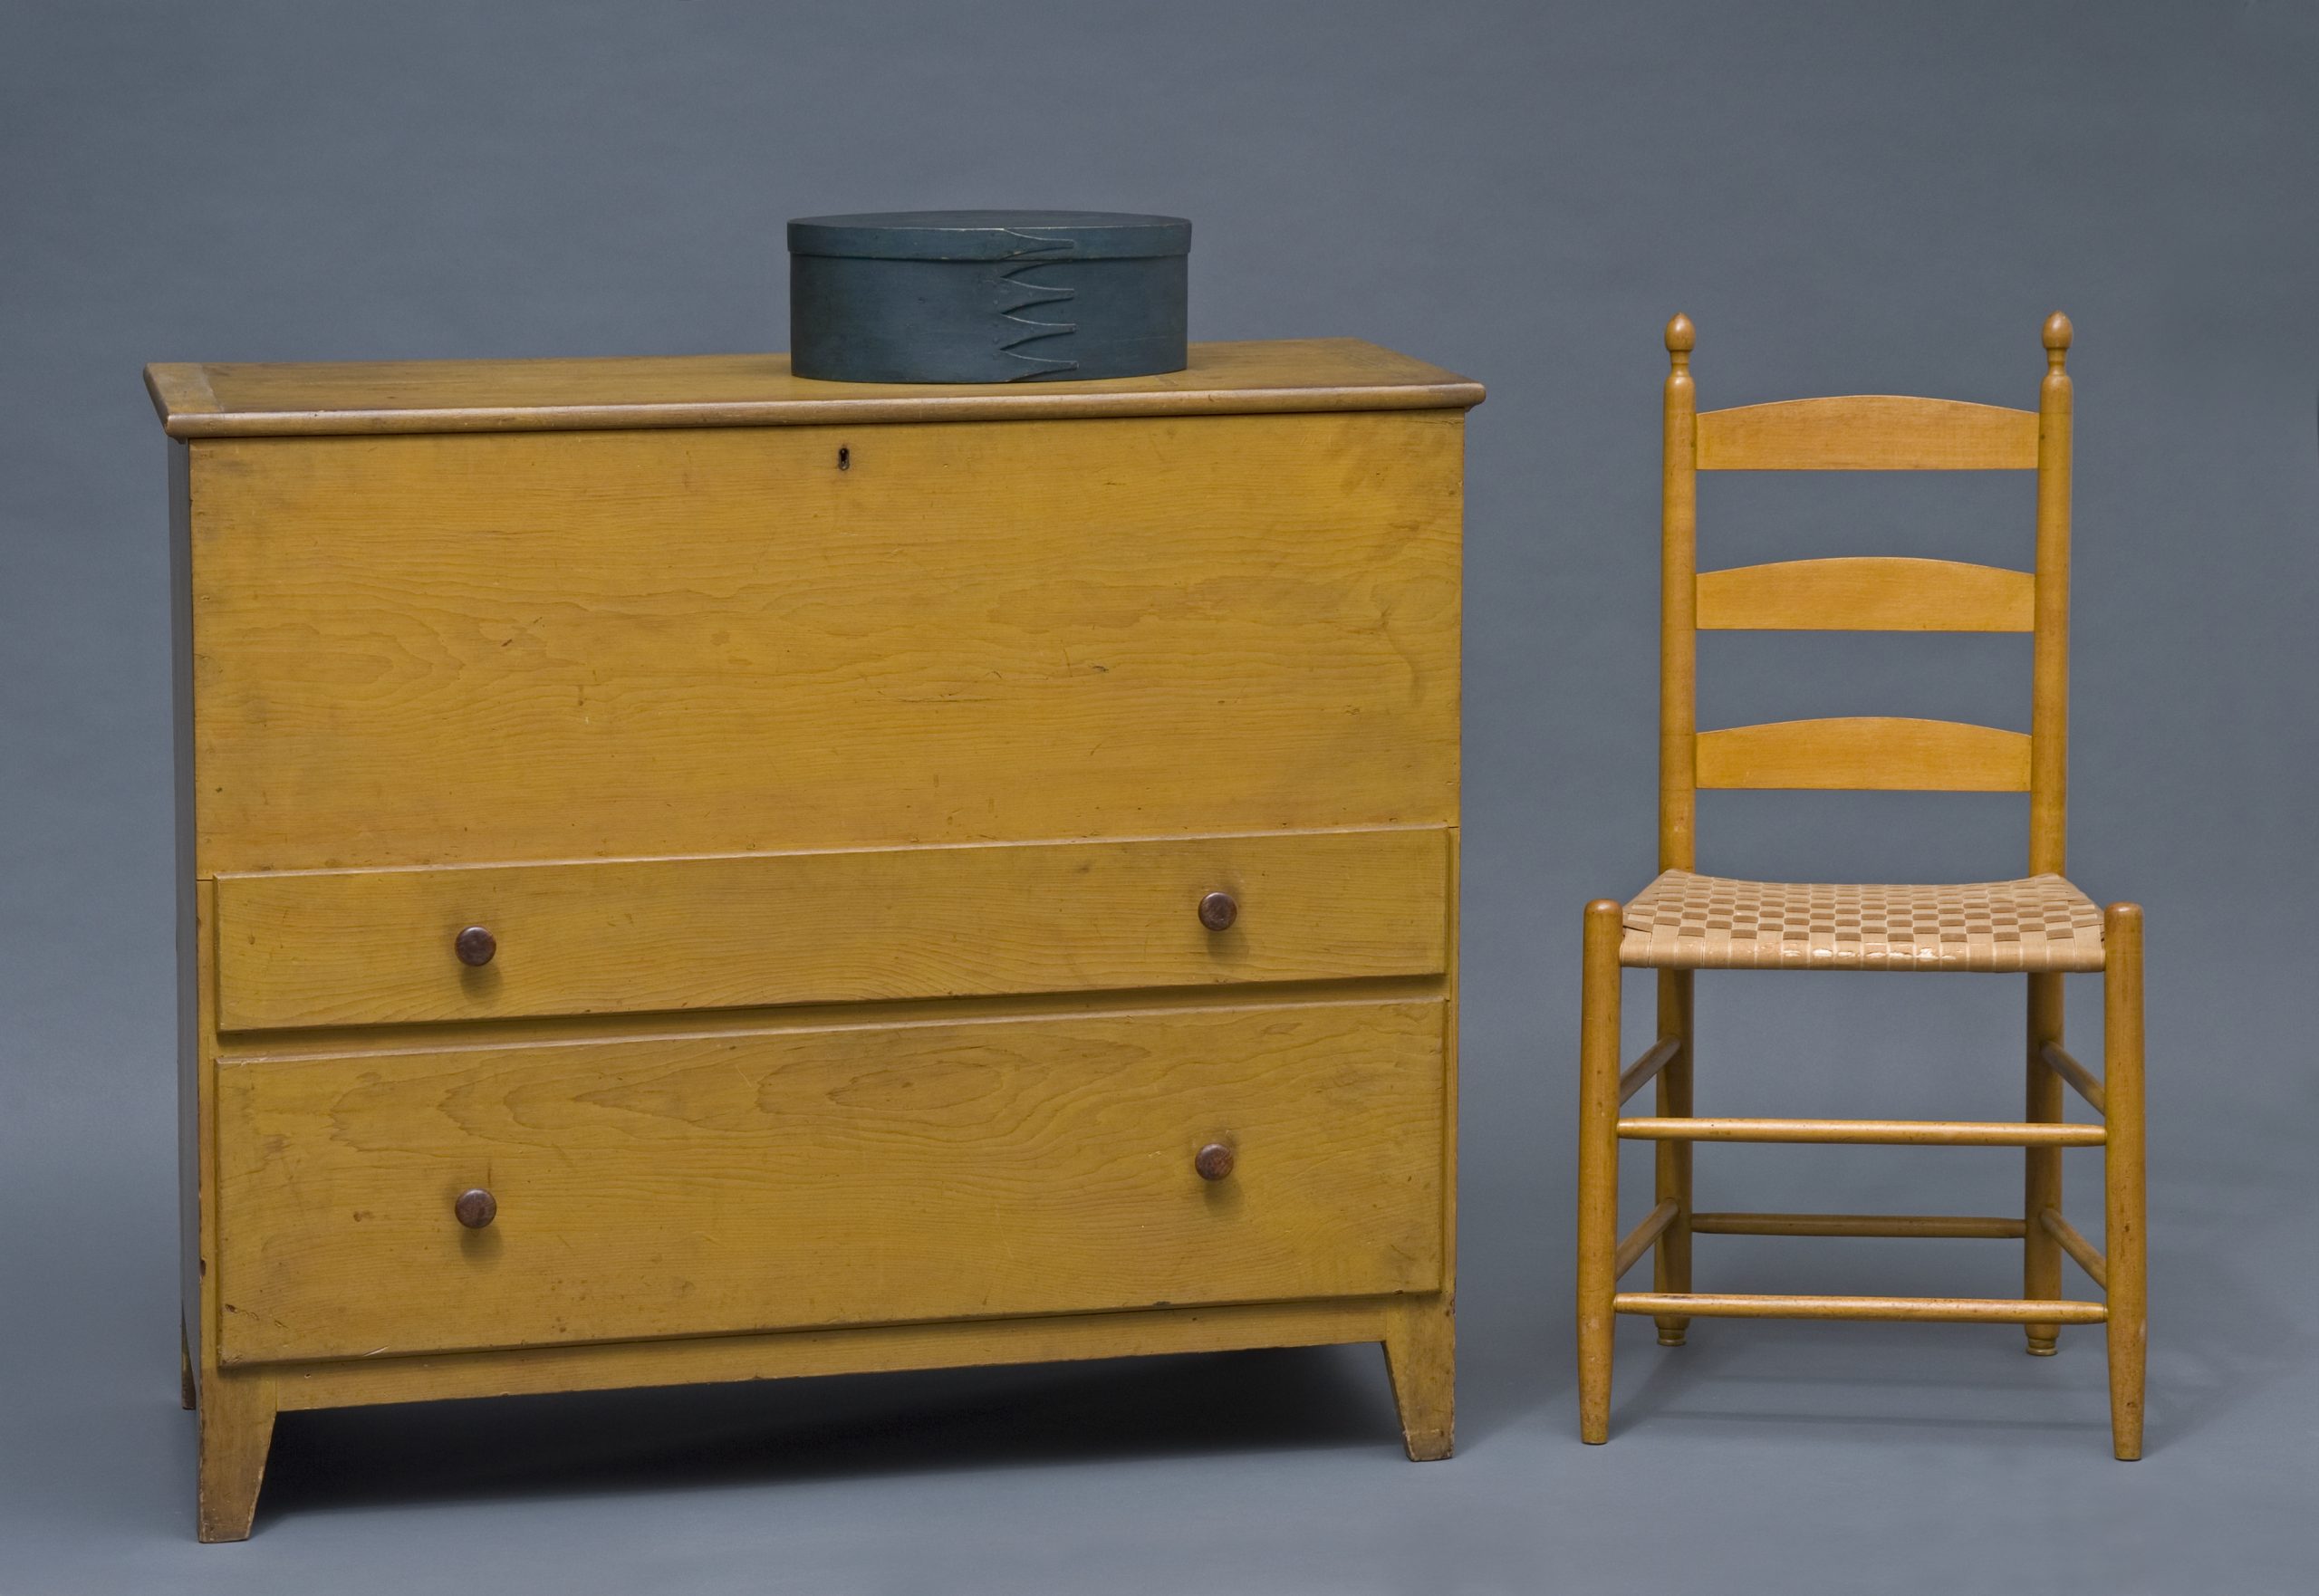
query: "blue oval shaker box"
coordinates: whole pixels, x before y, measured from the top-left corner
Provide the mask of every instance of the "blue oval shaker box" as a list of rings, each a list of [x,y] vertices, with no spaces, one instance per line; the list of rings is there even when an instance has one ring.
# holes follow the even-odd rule
[[[1187,268],[1191,224],[1182,218],[1114,213],[1059,211],[888,212],[803,218],[790,222],[792,370],[799,377],[844,381],[972,383],[1128,377],[1179,370],[1187,365]]]

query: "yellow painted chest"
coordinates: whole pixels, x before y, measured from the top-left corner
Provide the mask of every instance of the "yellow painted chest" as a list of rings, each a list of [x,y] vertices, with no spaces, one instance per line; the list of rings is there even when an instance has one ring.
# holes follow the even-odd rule
[[[246,1534],[276,1410],[492,1394],[1331,1341],[1384,1341],[1412,1456],[1446,1454],[1450,1429],[1462,424],[1479,387],[1367,343],[1317,341],[1196,345],[1188,370],[1163,377],[1004,389],[858,387],[794,380],[780,357],[149,369],[171,444],[178,665],[185,1294],[188,1400],[199,1400],[203,1537]]]

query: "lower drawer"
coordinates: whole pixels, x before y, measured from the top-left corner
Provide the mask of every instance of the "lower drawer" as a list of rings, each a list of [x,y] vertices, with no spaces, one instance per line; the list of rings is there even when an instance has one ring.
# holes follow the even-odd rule
[[[1446,1004],[1418,1000],[1149,1011],[220,1062],[217,1092],[222,1360],[245,1363],[863,1323],[1436,1290],[1443,1274]],[[497,1215],[485,1228],[464,1227],[454,1205],[471,1187],[491,1192]],[[1194,1161],[1210,1143],[1232,1149],[1230,1174],[1205,1179]]]

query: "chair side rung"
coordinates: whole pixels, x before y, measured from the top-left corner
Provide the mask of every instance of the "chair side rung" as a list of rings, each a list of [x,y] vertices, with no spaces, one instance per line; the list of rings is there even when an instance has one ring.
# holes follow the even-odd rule
[[[1660,1038],[1621,1073],[1619,1087],[1619,1101],[1622,1104],[1660,1072],[1680,1052],[1682,1045],[1680,1037]]]
[[[1693,1214],[1690,1229],[1698,1234],[1764,1235],[2022,1239],[2027,1231],[2024,1219],[2002,1216],[1705,1212]]]
[[[1671,1198],[1660,1202],[1620,1245],[1613,1262],[1613,1280],[1623,1275],[1648,1251],[1680,1212],[1679,1205]]]
[[[2040,1056],[2045,1063],[2064,1081],[2068,1082],[2096,1112],[2106,1113],[2105,1094],[2101,1082],[2081,1062],[2056,1043],[2049,1041],[2040,1043]]]
[[[2106,1257],[2055,1208],[2047,1206],[2039,1212],[2040,1226],[2054,1239],[2096,1284],[2108,1290]]]
[[[1902,1145],[1997,1146],[2101,1146],[2107,1139],[2103,1126],[2064,1123],[1653,1117],[1618,1119],[1617,1134],[1628,1139]]]
[[[2104,1303],[2080,1301],[1654,1293],[1618,1293],[1612,1301],[1615,1312],[1631,1315],[1980,1322],[2097,1323],[2108,1318]]]

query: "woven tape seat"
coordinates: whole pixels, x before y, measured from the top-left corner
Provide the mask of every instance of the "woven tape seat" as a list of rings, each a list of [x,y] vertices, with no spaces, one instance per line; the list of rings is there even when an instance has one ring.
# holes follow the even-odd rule
[[[1738,880],[1669,870],[1625,907],[1620,959],[1623,966],[1664,968],[1779,968],[2019,972],[2095,971],[2103,967],[2102,909],[2068,881],[2052,874],[2009,881],[1939,885],[1806,884]]]

